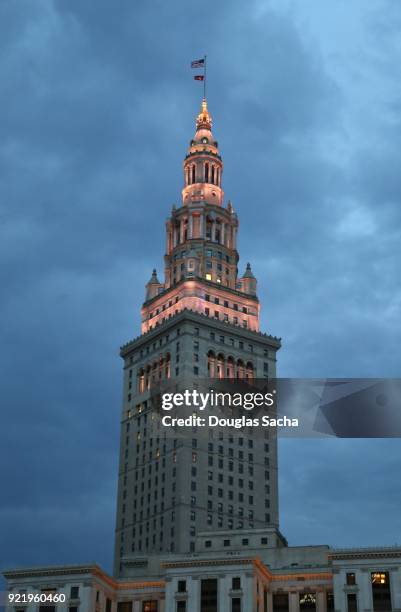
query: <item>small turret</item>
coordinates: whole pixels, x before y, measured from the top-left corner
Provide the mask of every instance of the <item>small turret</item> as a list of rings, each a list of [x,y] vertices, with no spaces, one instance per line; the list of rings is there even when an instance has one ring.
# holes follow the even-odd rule
[[[164,286],[159,280],[157,276],[156,269],[153,269],[152,275],[150,279],[146,285],[146,300],[148,300],[154,297],[160,293],[161,292],[160,290],[164,288]]]
[[[241,291],[250,295],[256,295],[257,281],[255,277],[252,272],[250,263],[247,263],[246,269],[244,275],[242,276],[240,281]]]

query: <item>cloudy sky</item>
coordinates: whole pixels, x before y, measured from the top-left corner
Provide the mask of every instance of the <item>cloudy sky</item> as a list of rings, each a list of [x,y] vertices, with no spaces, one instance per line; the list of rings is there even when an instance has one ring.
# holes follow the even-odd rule
[[[111,570],[114,522],[121,385],[119,346],[138,334],[143,287],[155,265],[161,271],[164,246],[164,221],[174,201],[178,204],[182,185],[182,162],[200,103],[201,85],[193,81],[188,62],[208,54],[209,104],[225,164],[224,189],[240,216],[241,271],[249,259],[259,280],[263,329],[284,339],[279,358],[279,374],[292,377],[367,376],[393,377],[400,375],[401,137],[401,6],[389,0],[337,0],[329,3],[318,0],[179,1],[7,0],[0,3],[0,230],[1,320],[0,567],[95,561]],[[288,440],[281,445],[281,528],[291,544],[374,545],[395,543],[401,534],[400,440]]]

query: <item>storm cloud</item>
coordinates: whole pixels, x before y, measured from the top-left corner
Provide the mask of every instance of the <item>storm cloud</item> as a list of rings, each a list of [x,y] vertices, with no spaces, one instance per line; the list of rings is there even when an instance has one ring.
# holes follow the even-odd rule
[[[263,329],[284,339],[278,362],[279,375],[291,377],[372,376],[394,377],[400,375],[401,137],[400,45],[401,7],[384,1],[323,4],[317,1],[160,1],[21,0],[0,4],[0,57],[1,103],[0,120],[1,441],[0,568],[95,560],[110,571],[112,561],[121,389],[120,345],[138,335],[143,288],[154,266],[163,271],[164,221],[174,203],[179,204],[183,160],[203,93],[189,71],[189,61],[208,54],[208,101],[225,166],[223,184],[240,218],[240,271],[249,260],[258,279]],[[401,466],[400,441],[288,440],[280,444],[281,529],[291,544],[369,545],[394,543],[401,531],[399,475]]]

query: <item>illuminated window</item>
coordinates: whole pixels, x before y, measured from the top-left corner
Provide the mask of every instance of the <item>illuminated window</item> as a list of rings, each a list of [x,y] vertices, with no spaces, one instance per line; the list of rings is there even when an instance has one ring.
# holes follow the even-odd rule
[[[148,601],[144,601],[142,605],[142,612],[157,612],[158,610],[158,604],[157,600],[152,600]]]
[[[372,583],[373,584],[379,584],[384,585],[388,583],[388,574],[386,573],[372,573],[371,577]]]
[[[212,275],[209,273],[208,272],[205,276],[206,280],[207,280],[211,281],[212,279]]]

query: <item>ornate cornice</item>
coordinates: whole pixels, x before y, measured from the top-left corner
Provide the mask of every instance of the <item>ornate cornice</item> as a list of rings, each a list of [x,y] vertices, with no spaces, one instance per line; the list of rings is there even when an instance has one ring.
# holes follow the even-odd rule
[[[281,346],[281,338],[276,337],[262,332],[255,331],[237,326],[232,324],[221,321],[217,321],[213,318],[198,312],[184,308],[172,316],[150,330],[121,346],[120,351],[121,358],[125,356],[131,351],[137,348],[143,343],[147,342],[155,336],[158,336],[160,332],[166,331],[169,327],[173,327],[183,319],[188,318],[197,319],[216,327],[220,329],[229,329],[231,334],[239,333],[243,336],[257,341],[258,339],[262,340],[266,339],[274,348],[279,349]]]
[[[333,549],[329,552],[328,556],[330,560],[368,559],[401,558],[401,549],[398,545],[394,547],[370,548],[346,549]]]

